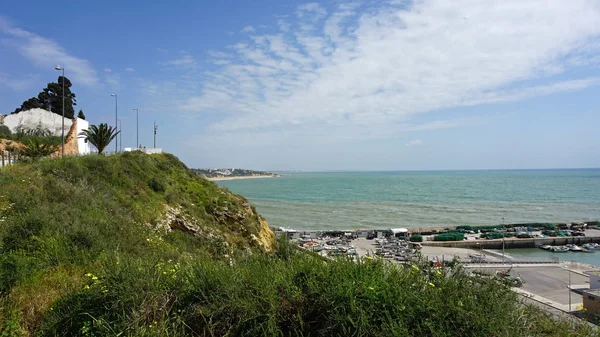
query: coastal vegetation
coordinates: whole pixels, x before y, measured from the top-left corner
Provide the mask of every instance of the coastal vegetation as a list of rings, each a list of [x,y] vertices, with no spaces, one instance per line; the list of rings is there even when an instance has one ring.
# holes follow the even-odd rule
[[[137,151],[111,156],[93,155],[59,160],[45,159],[0,169],[0,336],[357,336],[589,336],[595,333],[586,325],[556,319],[537,308],[524,303],[504,284],[494,279],[470,274],[459,268],[435,267],[417,260],[403,268],[369,256],[357,262],[343,258],[331,260],[297,250],[284,239],[276,242],[265,221],[244,198],[199,177],[171,154],[149,155]]]

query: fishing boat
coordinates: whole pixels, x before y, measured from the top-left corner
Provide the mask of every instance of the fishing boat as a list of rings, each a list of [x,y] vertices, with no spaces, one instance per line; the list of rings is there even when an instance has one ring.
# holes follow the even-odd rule
[[[581,252],[582,250],[582,248],[574,244],[568,244],[567,247],[570,251],[577,252]]]
[[[552,252],[557,253],[565,253],[569,251],[569,248],[565,246],[553,246],[552,248]]]
[[[599,244],[593,243],[585,243],[587,244],[583,244],[582,247],[591,251],[593,251],[599,248],[598,245]]]
[[[542,245],[538,247],[545,250],[551,250],[552,248],[552,246],[550,245]]]

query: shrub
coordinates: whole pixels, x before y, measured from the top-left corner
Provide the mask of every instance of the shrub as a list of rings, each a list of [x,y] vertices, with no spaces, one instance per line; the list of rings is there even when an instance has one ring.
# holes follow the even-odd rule
[[[423,236],[418,234],[413,234],[412,236],[411,234],[410,241],[413,242],[423,242]]]
[[[149,183],[149,186],[153,191],[158,192],[160,193],[165,192],[166,189],[164,185],[160,180],[155,177],[152,177]]]
[[[446,232],[448,233],[443,233],[435,236],[433,241],[460,241],[464,240],[464,233],[454,232]]]

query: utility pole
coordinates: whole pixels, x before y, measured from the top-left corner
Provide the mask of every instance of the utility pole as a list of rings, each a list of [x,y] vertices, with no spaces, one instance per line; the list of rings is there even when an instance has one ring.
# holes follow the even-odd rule
[[[117,94],[111,94],[111,96],[115,97],[115,128],[119,129],[118,128],[118,99]],[[115,145],[115,153],[118,153],[118,140],[116,140]]]
[[[136,111],[136,143],[135,147],[137,148],[139,145],[139,109],[137,108],[132,109]]]
[[[502,238],[503,242],[502,247],[503,265],[505,262],[505,237],[506,233],[505,222],[505,218],[503,215],[502,220],[503,227],[502,236],[503,236]]]
[[[154,120],[154,143],[153,147],[156,148],[156,140],[157,128],[158,126]]]

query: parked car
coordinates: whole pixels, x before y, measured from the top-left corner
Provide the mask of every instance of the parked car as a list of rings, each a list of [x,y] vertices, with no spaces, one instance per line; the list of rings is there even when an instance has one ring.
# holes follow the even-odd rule
[[[585,233],[577,231],[574,231],[570,234],[575,237],[576,236],[585,236]]]

